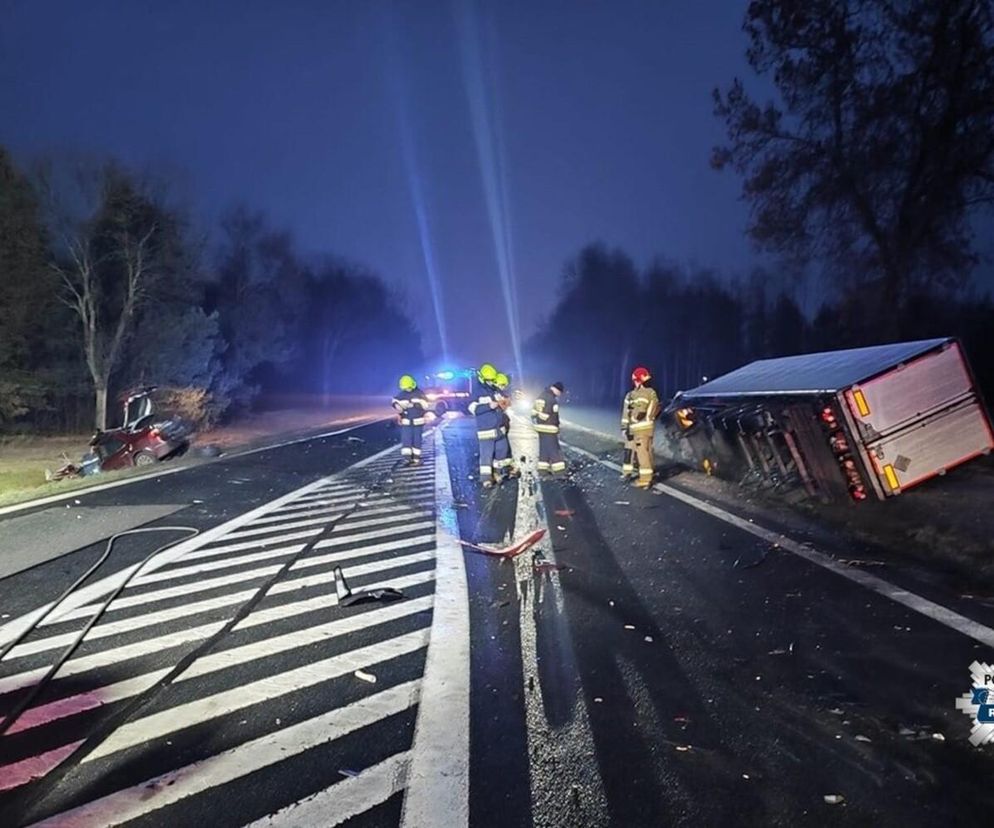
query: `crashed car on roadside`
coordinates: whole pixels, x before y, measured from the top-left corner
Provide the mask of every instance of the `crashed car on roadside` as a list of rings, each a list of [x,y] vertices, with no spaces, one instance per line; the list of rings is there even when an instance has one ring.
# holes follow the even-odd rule
[[[151,396],[156,387],[145,387],[125,393],[123,401],[123,425],[118,428],[97,431],[90,440],[90,451],[77,463],[68,462],[48,478],[54,480],[91,475],[96,473],[151,465],[184,452],[188,448],[191,429],[188,423],[178,419],[162,417],[156,413]]]

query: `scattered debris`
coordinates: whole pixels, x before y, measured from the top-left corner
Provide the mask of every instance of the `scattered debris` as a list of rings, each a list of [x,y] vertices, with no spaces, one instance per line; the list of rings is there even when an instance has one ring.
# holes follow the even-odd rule
[[[615,606],[615,602],[613,600],[609,600],[609,606],[613,607]]]
[[[871,739],[865,735],[859,734],[854,737],[856,741],[867,743],[871,743]]]
[[[467,502],[457,501],[453,504],[456,509],[468,509],[471,507]]]
[[[401,590],[391,587],[382,587],[373,589],[353,591],[348,585],[343,572],[340,566],[336,566],[333,571],[337,596],[339,605],[346,606],[351,606],[355,604],[376,601],[391,601],[403,599],[404,595]]]
[[[282,724],[281,723],[281,718],[276,718],[275,720],[275,724],[278,725]]]
[[[347,442],[361,444],[365,442],[362,438],[355,436],[347,436]]]
[[[782,655],[792,655],[794,648],[794,642],[791,642],[789,646],[786,649],[780,648],[769,651],[768,655],[773,655],[777,656]]]
[[[567,568],[546,559],[536,559],[533,563],[534,570],[538,573],[543,574],[561,571]]]
[[[596,703],[601,703],[603,702],[603,698],[601,697],[594,697],[593,701]]]
[[[361,680],[372,684],[376,683],[377,679],[375,675],[367,672],[360,669],[355,671],[354,674],[355,677]]]
[[[78,499],[74,499],[74,503],[77,505],[81,505],[81,501]]]
[[[344,768],[337,771],[342,775],[348,777],[357,777],[360,773],[351,769]]]
[[[849,566],[887,566],[884,561],[838,558],[838,563]]]
[[[614,502],[615,505],[625,506],[629,506],[630,505],[630,501],[621,501],[619,500]]]
[[[743,557],[737,558],[733,564],[733,569],[747,569],[757,567],[765,561],[769,553],[770,549],[765,549],[759,557],[751,561],[743,562]]]
[[[194,499],[193,501],[192,499],[192,504],[197,505],[202,504],[205,502],[201,499]]]
[[[554,511],[555,516],[566,517],[570,517],[575,515],[575,511],[568,509],[558,509]]]
[[[844,715],[844,711],[838,708],[833,708],[828,710],[829,714],[840,716]]]
[[[831,794],[822,796],[824,800],[827,804],[834,805],[841,804],[845,802],[845,797],[840,794]]]
[[[644,641],[648,643],[653,643],[653,637],[649,635],[644,636]]]
[[[945,738],[943,734],[936,732],[932,733],[932,739],[937,741],[944,742]]]
[[[676,750],[680,752],[687,752],[692,750],[692,745],[677,745]]]
[[[685,715],[678,715],[673,718],[673,722],[684,724],[690,724],[690,718]]]
[[[635,626],[634,625],[626,624],[625,626],[624,624],[624,629],[629,630],[635,630]]]
[[[749,774],[744,773],[743,772],[742,777],[744,780],[749,780],[750,778]]]
[[[461,541],[462,545],[485,554],[506,558],[513,558],[521,554],[533,546],[544,537],[546,533],[546,529],[538,529],[516,544],[504,548],[498,549],[491,547],[474,544],[467,541]]]

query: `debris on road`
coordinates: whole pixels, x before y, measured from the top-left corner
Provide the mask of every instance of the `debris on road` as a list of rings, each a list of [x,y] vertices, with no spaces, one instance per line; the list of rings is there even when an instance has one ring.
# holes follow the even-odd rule
[[[841,804],[845,802],[845,797],[840,794],[831,794],[822,796],[824,800],[827,804],[834,805]]]
[[[794,642],[791,642],[789,646],[785,649],[783,648],[779,648],[769,651],[768,655],[772,655],[776,656],[783,655],[792,655],[794,648]]]
[[[601,703],[603,702],[603,698],[601,697],[594,697],[593,701],[596,703]]]
[[[677,745],[676,750],[680,752],[687,752],[692,750],[692,745]]]
[[[751,561],[743,562],[743,557],[737,558],[733,564],[733,569],[747,569],[757,567],[765,561],[769,553],[770,549],[765,549],[759,557]]]
[[[654,640],[652,636],[648,635],[644,636],[644,641],[647,643],[653,643]]]
[[[630,501],[623,501],[617,500],[619,501],[614,501],[614,505],[626,506],[630,506]]]
[[[391,601],[403,599],[404,595],[401,590],[391,587],[382,587],[373,589],[353,591],[348,585],[341,567],[337,565],[333,571],[338,602],[342,606],[351,606],[356,604],[377,601]]]
[[[566,517],[570,517],[575,515],[575,511],[568,509],[558,509],[554,511],[555,516]]]
[[[351,769],[343,768],[338,770],[338,773],[346,777],[357,777],[360,773],[356,771]]]
[[[625,626],[624,624],[624,629],[629,630],[635,630],[635,626],[634,625],[626,624]]]
[[[356,436],[347,436],[347,442],[361,444],[366,441]]]
[[[355,677],[361,680],[372,684],[376,683],[377,679],[375,675],[367,672],[360,669],[355,671],[354,674]]]
[[[867,743],[871,743],[871,739],[865,735],[859,734],[854,737],[856,741]]]
[[[500,549],[476,544],[466,541],[461,541],[462,545],[479,552],[497,557],[508,558],[513,558],[521,554],[533,546],[544,537],[546,533],[546,529],[538,529],[516,544],[506,547]]]

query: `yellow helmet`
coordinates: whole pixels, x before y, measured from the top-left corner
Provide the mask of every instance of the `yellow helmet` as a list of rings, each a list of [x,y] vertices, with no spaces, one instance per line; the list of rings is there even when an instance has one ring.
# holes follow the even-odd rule
[[[497,388],[502,390],[507,388],[509,384],[509,378],[504,372],[499,372],[495,378],[494,383]]]
[[[489,363],[484,363],[478,370],[478,376],[481,381],[488,382],[492,382],[497,379],[498,372],[494,365]]]
[[[406,391],[414,390],[417,386],[416,380],[410,375],[403,375],[400,379],[398,384],[400,389]]]

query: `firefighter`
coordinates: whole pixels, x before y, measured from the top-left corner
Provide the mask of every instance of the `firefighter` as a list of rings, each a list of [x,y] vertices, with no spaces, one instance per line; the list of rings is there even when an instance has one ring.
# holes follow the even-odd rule
[[[638,475],[634,485],[641,488],[651,487],[654,471],[653,444],[655,421],[659,413],[659,401],[655,390],[648,386],[651,376],[649,370],[639,365],[633,370],[632,377],[634,388],[626,394],[623,405],[622,425],[626,438],[623,466],[623,477],[629,479],[635,476],[633,458],[638,464]]]
[[[495,470],[502,471],[505,480],[520,477],[520,471],[514,466],[513,451],[509,442],[510,417],[507,411],[510,405],[511,401],[507,391],[509,384],[509,376],[499,371],[494,384],[498,392],[498,401],[500,420],[495,448]]]
[[[560,419],[559,412],[559,399],[565,390],[562,382],[555,382],[536,398],[533,404],[532,419],[539,438],[539,458],[537,466],[538,470],[555,474],[565,471],[566,466],[559,442]]]
[[[474,381],[468,411],[474,416],[479,446],[479,478],[484,488],[491,488],[497,481],[495,471],[495,452],[501,419],[499,405],[500,393],[494,385],[498,372],[492,364],[486,362],[478,370]]]
[[[400,378],[398,385],[400,390],[392,400],[392,404],[400,417],[402,445],[401,454],[408,459],[408,465],[419,465],[422,461],[422,433],[425,420],[425,414],[429,405],[413,376],[405,375]]]

